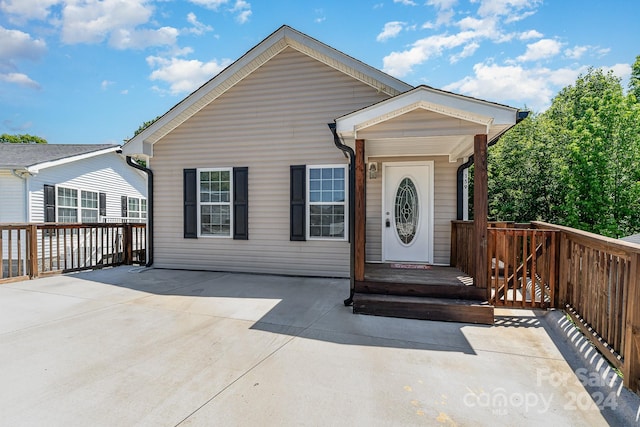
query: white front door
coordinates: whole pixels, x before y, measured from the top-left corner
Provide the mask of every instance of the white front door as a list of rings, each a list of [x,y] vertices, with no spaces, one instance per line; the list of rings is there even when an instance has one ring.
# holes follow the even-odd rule
[[[429,162],[396,162],[383,164],[383,210],[382,215],[383,243],[383,261],[416,262],[433,263],[433,161]]]

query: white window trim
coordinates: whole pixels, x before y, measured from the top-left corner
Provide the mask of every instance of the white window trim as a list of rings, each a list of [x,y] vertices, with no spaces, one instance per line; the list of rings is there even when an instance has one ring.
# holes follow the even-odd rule
[[[306,224],[306,240],[323,241],[348,241],[349,235],[349,176],[348,165],[342,164],[327,164],[325,165],[306,165],[306,180],[305,184],[306,188],[305,218]],[[310,201],[310,169],[322,169],[325,168],[344,168],[344,186],[345,200],[341,203],[344,207],[344,234],[342,238],[320,237],[310,235],[310,207],[312,203]],[[313,205],[339,205],[341,202],[314,202]]]
[[[147,210],[142,211],[142,201],[147,199],[143,197],[137,197],[127,196],[127,218],[130,218],[142,220],[146,221],[147,219]],[[138,203],[139,210],[133,212],[137,212],[141,215],[137,217],[134,217],[130,216],[131,209],[130,211],[129,208],[129,200],[131,199],[135,199],[139,202]],[[142,214],[144,212],[145,216],[143,218]]]
[[[197,234],[198,238],[233,239],[234,220],[233,203],[233,167],[222,167],[220,168],[197,168],[196,173],[197,177],[196,181],[197,201],[197,228],[198,226]],[[230,214],[230,227],[228,236],[219,235],[203,234],[201,232],[202,228],[201,223],[201,210],[200,187],[200,172],[220,172],[222,171],[229,171],[229,177],[230,189],[229,194],[229,202],[211,203],[213,205],[224,205],[228,204],[230,208],[229,210]]]
[[[82,210],[85,209],[96,210],[98,214],[98,222],[100,222],[99,198],[100,198],[98,191],[89,190],[85,190],[71,186],[65,185],[54,185],[55,191],[55,218],[57,223],[60,222],[59,215],[59,208],[73,209],[73,207],[61,206],[59,202],[58,190],[59,188],[76,191],[77,200],[76,213],[77,223],[83,223],[82,218]],[[94,193],[98,196],[98,208],[95,209],[91,208],[82,208],[82,191]]]

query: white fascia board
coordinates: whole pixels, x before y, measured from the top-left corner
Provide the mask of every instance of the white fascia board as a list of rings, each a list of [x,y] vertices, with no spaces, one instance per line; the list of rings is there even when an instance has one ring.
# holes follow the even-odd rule
[[[516,123],[517,109],[474,99],[425,87],[419,87],[413,90],[381,102],[372,106],[341,117],[336,120],[336,129],[339,134],[346,136],[355,134],[358,130],[406,113],[417,108],[422,108],[449,116],[469,121],[487,126],[487,134],[492,124],[507,124],[512,125]]]
[[[92,152],[74,156],[71,156],[66,158],[48,162],[44,162],[39,164],[33,165],[28,167],[27,170],[30,174],[36,174],[42,169],[51,167],[58,166],[93,157],[117,151],[121,148],[117,146]]]

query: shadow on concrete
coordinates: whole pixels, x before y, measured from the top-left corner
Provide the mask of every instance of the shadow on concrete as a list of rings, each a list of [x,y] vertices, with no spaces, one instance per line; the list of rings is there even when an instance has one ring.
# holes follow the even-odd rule
[[[536,311],[536,316],[556,347],[568,363],[575,375],[575,379],[583,386],[588,396],[577,396],[567,404],[567,410],[594,410],[596,407],[611,426],[640,426],[640,397],[624,387],[622,378],[598,350],[566,316],[562,310],[552,310],[550,311]],[[552,385],[560,385],[566,378],[557,378],[550,373],[540,373],[539,377],[542,382],[548,382]]]
[[[193,297],[211,299],[195,310],[216,316],[253,320],[252,329],[347,345],[372,346],[426,350],[460,352],[466,354],[476,354],[461,330],[469,324],[379,317],[353,314],[351,307],[345,307],[342,302],[349,292],[349,283],[348,279],[315,278],[167,269],[120,267],[116,268],[76,273],[69,277],[121,287],[156,295]],[[268,310],[260,311],[265,305],[264,301],[272,301],[273,305]],[[490,326],[472,325],[481,328]]]

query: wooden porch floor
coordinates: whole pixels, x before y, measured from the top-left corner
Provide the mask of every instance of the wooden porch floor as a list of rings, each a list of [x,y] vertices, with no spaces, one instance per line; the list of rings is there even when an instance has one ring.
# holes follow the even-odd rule
[[[433,285],[468,286],[473,286],[473,278],[467,275],[460,270],[454,267],[444,266],[428,266],[394,263],[387,263],[383,264],[365,264],[365,281],[385,283],[406,284]]]

